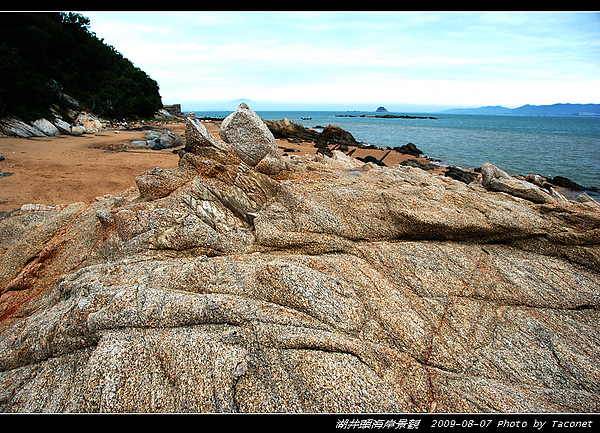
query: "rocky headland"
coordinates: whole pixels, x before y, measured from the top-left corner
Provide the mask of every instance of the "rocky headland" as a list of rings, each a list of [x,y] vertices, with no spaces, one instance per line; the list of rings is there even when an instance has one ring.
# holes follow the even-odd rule
[[[0,222],[0,412],[549,412],[598,412],[600,408],[600,205],[584,193],[570,201],[547,184],[512,177],[490,164],[463,181],[404,164],[395,168],[359,160],[335,149],[313,155],[282,155],[268,126],[243,103],[213,136],[199,120],[188,117],[178,167],[145,171],[136,178],[136,187],[86,203],[52,206],[30,204]]]

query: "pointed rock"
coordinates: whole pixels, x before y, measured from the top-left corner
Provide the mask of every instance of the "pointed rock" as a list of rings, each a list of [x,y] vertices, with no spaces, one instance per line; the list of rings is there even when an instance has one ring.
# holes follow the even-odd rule
[[[231,145],[237,152],[240,157],[245,163],[263,173],[268,175],[277,174],[287,166],[280,153],[273,135],[266,125],[255,112],[248,107],[245,103],[241,103],[236,111],[223,120],[219,134],[223,141]]]
[[[213,136],[199,120],[194,117],[188,117],[186,123],[185,135],[187,151],[199,156],[216,160],[223,163],[234,162],[239,160],[237,153],[232,146],[220,139]]]

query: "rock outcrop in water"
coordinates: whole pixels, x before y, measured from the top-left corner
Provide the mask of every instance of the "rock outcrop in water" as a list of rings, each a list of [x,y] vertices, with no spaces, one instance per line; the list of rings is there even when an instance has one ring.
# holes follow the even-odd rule
[[[265,174],[253,168],[236,137],[247,137],[243,130],[224,134],[228,141],[210,135],[200,122],[189,119],[186,132],[187,147],[176,169],[154,169],[137,177],[138,188],[84,203],[61,206],[28,206],[0,222],[0,412],[23,412],[597,412],[600,408],[600,236],[600,210],[596,202],[549,201],[540,203],[482,187],[481,179],[468,184],[411,167],[391,168],[365,164],[334,150],[332,159],[321,155],[282,157],[285,167],[276,174]]]

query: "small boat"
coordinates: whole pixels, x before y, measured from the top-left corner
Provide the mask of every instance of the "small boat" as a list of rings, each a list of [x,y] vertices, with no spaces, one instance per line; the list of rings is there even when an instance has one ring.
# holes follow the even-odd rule
[[[301,120],[312,120],[312,117],[301,117]]]

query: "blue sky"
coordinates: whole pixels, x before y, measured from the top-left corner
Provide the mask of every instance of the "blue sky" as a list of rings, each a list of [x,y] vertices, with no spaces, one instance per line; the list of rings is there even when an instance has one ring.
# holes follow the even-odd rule
[[[101,12],[76,11],[91,19],[90,30],[158,82],[164,104],[181,103],[184,111],[234,109],[238,98],[251,99],[251,108],[258,110],[281,109],[324,109],[373,110],[382,104],[391,111],[433,111],[444,108],[501,105],[512,108],[526,104],[581,103],[600,103],[600,12],[483,13],[367,12]]]

